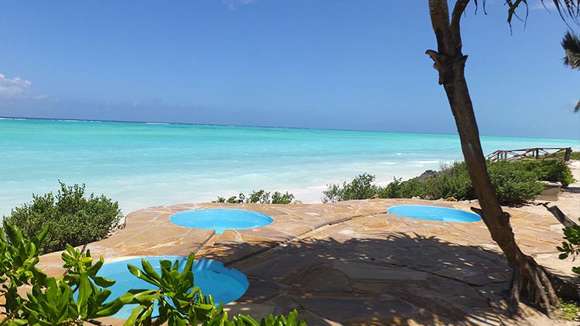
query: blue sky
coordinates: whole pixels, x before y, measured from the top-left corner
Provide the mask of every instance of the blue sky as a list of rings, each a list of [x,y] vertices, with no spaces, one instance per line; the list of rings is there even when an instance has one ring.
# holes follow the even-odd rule
[[[434,70],[423,51],[436,46],[425,1],[349,0],[185,0],[181,1],[111,0],[25,1],[0,2],[0,116],[12,116],[180,122],[422,132],[455,132],[450,111]],[[580,96],[580,73],[563,67],[559,42],[567,28],[555,12],[549,13],[533,2],[526,28],[516,21],[510,35],[503,1],[488,1],[488,15],[474,15],[472,7],[464,19],[464,52],[469,55],[467,74],[482,133],[490,135],[514,135],[580,138],[580,114],[571,114],[572,108]]]

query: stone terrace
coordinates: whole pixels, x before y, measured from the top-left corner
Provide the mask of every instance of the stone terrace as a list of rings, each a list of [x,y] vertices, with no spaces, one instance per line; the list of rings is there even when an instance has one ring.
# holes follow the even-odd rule
[[[419,203],[469,209],[470,203],[458,202],[407,200],[367,200],[325,204],[258,205],[229,205],[233,207],[260,211],[273,217],[275,223],[259,229],[239,231],[227,231],[220,236],[209,231],[179,227],[168,221],[173,213],[187,209],[229,206],[216,204],[180,205],[144,209],[129,214],[126,227],[109,238],[89,245],[92,255],[102,255],[108,260],[130,256],[153,255],[186,255],[195,250],[199,256],[217,259],[246,273],[250,281],[250,289],[238,302],[228,305],[228,309],[260,316],[270,313],[281,313],[296,308],[311,325],[415,325],[419,324],[494,325],[510,324],[537,325],[555,323],[529,309],[517,318],[507,316],[502,298],[509,286],[510,273],[502,256],[483,223],[441,223],[399,218],[385,215],[386,207],[403,203]],[[562,239],[561,227],[552,216],[523,209],[509,209],[518,242],[526,253],[543,257],[548,266]],[[59,274],[61,262],[58,252],[41,257],[41,266],[51,274]],[[556,273],[565,274],[570,270],[569,264],[559,262]]]

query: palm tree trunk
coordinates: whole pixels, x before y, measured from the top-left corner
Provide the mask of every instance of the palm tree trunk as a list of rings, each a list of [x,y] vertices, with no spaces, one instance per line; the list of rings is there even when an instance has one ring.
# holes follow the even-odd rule
[[[513,307],[517,307],[521,299],[536,305],[549,314],[552,307],[558,303],[558,299],[544,270],[533,259],[522,252],[516,243],[509,219],[509,215],[503,212],[488,174],[485,158],[481,146],[478,128],[464,72],[467,57],[462,54],[462,47],[460,29],[460,18],[470,0],[457,0],[450,20],[447,0],[429,0],[429,7],[434,31],[437,39],[438,51],[430,50],[426,52],[433,60],[435,69],[439,72],[439,82],[444,88],[454,117],[461,141],[462,150],[472,183],[478,198],[482,211],[482,217],[493,239],[499,246],[504,253],[513,271],[511,295]]]

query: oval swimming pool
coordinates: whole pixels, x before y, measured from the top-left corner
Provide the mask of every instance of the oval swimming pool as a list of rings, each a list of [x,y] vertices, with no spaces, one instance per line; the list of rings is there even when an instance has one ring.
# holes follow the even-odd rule
[[[481,220],[480,216],[474,213],[462,210],[444,207],[421,205],[401,205],[397,206],[394,206],[387,209],[387,213],[398,216],[403,217],[426,220],[432,221],[453,222],[476,222]]]
[[[225,304],[237,300],[245,293],[249,286],[248,280],[245,274],[235,269],[225,267],[221,262],[207,259],[196,260],[193,268],[195,285],[201,289],[204,295],[212,295],[216,303],[221,304]],[[184,256],[145,256],[116,261],[104,264],[98,274],[103,277],[115,280],[116,282],[113,286],[108,289],[112,291],[111,299],[117,297],[125,293],[131,289],[153,289],[153,286],[131,274],[127,268],[128,264],[134,265],[141,269],[141,259],[144,258],[148,260],[156,271],[160,272],[161,268],[159,263],[163,260],[179,261],[182,269],[188,258]],[[126,305],[113,317],[125,319],[129,317],[136,305]]]
[[[237,230],[258,228],[272,223],[273,219],[266,215],[258,212],[240,209],[199,209],[195,210],[185,211],[172,215],[170,219],[172,223],[183,227],[209,229],[214,230],[217,234],[221,234],[226,230]]]

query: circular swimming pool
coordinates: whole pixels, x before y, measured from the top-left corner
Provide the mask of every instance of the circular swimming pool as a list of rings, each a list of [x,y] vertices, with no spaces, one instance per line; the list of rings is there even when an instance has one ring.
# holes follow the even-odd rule
[[[239,209],[198,209],[196,210],[185,211],[174,214],[170,219],[172,223],[180,226],[192,228],[211,229],[220,234],[227,230],[251,229],[261,227],[272,223],[273,221],[271,217],[258,212]]]
[[[387,209],[387,213],[397,216],[431,221],[454,222],[476,222],[481,220],[480,216],[474,213],[462,210],[450,208],[433,206],[419,205],[400,205],[398,206],[394,206]]]
[[[216,303],[221,304],[225,304],[237,300],[245,293],[249,286],[248,280],[245,274],[235,269],[225,267],[221,262],[207,259],[196,260],[193,268],[195,285],[201,289],[204,295],[212,295]],[[146,282],[134,276],[128,270],[126,266],[130,264],[141,268],[141,259],[144,258],[148,260],[156,271],[160,272],[161,269],[160,264],[161,260],[179,261],[181,270],[186,263],[188,257],[180,256],[144,256],[124,260],[116,261],[104,264],[98,274],[103,277],[115,280],[116,282],[113,286],[108,289],[112,291],[110,298],[115,298],[125,293],[131,289],[153,289],[154,287]],[[127,319],[136,305],[126,305],[113,317]]]

